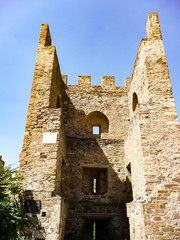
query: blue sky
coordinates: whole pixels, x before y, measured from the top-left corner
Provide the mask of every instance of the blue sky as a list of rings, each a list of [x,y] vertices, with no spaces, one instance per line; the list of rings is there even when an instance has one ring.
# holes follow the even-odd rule
[[[180,0],[174,0],[77,0],[33,0],[29,1],[23,0],[0,0],[0,90],[0,154],[6,162],[6,165],[11,164],[18,167],[18,161],[22,146],[27,112],[36,57],[41,23],[49,23],[52,40],[52,45],[56,46],[62,74],[68,74],[68,84],[77,84],[78,75],[92,75],[92,85],[101,85],[101,76],[115,76],[116,86],[124,86],[124,78],[131,76],[137,52],[141,39],[146,37],[146,23],[149,12],[158,12],[169,69],[172,86],[178,114],[180,117],[180,96],[179,92],[180,88]]]

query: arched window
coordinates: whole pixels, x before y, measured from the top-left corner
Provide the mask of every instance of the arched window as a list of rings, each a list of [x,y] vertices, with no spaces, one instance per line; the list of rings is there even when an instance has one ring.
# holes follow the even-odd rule
[[[138,97],[136,93],[134,91],[133,95],[132,108],[134,112],[137,108],[138,106]]]
[[[102,133],[108,133],[109,129],[109,121],[107,117],[102,113],[98,111],[95,111],[90,113],[85,117],[84,130],[86,133],[90,133],[94,135],[100,135]]]

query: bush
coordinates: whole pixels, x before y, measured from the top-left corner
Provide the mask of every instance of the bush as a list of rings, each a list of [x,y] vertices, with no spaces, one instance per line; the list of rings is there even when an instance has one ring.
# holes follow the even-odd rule
[[[13,169],[12,170],[10,166],[4,168],[0,163],[0,227],[0,240],[23,240],[24,238],[22,232],[23,228],[26,226],[29,221],[29,217],[26,214],[24,210],[23,203],[23,191],[22,182],[23,178],[21,175],[17,175],[17,169]]]

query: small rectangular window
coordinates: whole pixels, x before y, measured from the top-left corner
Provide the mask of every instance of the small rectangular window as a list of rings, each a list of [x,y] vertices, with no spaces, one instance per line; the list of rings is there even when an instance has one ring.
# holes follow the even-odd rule
[[[93,126],[93,134],[95,135],[99,135],[100,133],[100,126]]]
[[[93,180],[93,193],[96,194],[97,188],[97,179],[95,177]]]
[[[108,172],[107,168],[92,168],[84,167],[82,173],[82,191],[86,194],[90,194],[88,193],[95,194],[105,194],[108,190]]]

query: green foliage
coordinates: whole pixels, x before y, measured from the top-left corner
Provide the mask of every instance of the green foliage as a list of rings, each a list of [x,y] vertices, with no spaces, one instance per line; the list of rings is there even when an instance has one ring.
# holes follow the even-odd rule
[[[23,200],[22,195],[23,197],[23,191],[22,182],[23,178],[21,175],[17,175],[17,169],[11,169],[11,167],[10,166],[3,168],[3,167],[0,163],[0,240],[22,240],[25,238],[20,233],[28,222],[29,222],[29,218],[25,213],[23,206]]]

